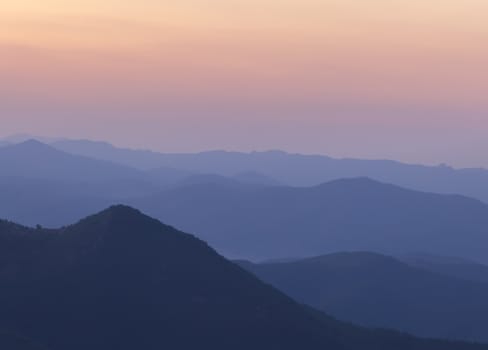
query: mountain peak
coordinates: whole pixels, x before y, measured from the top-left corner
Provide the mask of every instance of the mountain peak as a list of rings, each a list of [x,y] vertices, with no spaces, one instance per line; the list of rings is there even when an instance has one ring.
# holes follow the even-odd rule
[[[129,206],[120,204],[118,205],[114,205],[100,212],[81,221],[79,224],[88,223],[95,224],[99,224],[101,223],[119,226],[128,228],[132,226],[148,223],[164,225],[157,220],[156,220],[144,214],[140,211]]]
[[[82,237],[76,232],[92,232],[91,238],[96,240],[100,237],[111,237],[119,241],[123,240],[133,248],[137,246],[147,246],[148,242],[151,245],[161,239],[174,242],[187,235],[145,214],[138,210],[126,205],[114,205],[94,215],[90,216],[71,226],[67,230],[67,232],[75,233],[75,236]],[[82,239],[86,239],[90,240],[90,236]]]
[[[134,208],[127,205],[119,204],[111,206],[102,212],[113,216],[145,216],[142,212]]]

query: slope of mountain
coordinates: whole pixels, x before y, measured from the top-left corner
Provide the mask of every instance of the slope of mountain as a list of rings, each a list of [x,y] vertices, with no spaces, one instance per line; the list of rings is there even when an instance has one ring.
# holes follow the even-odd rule
[[[478,201],[459,196],[440,195],[412,191],[366,179],[349,179],[336,181],[309,188],[271,187],[262,188],[241,186],[237,187],[214,185],[195,185],[170,190],[153,197],[129,202],[156,217],[188,232],[194,232],[226,256],[254,260],[275,259],[299,256],[313,256],[329,252],[353,250],[374,251],[396,255],[412,251],[426,251],[442,255],[455,255],[487,262],[485,247],[488,243],[488,206]]]
[[[399,256],[398,259],[410,265],[434,272],[467,280],[483,282],[488,283],[488,266],[466,259],[451,257],[438,256],[430,254],[424,254],[418,253],[416,254],[411,254]]]
[[[40,345],[35,344],[29,340],[20,336],[14,335],[10,333],[0,331],[0,349],[5,350],[47,350],[47,348],[39,346]]]
[[[23,334],[54,350],[157,349],[298,349],[387,350],[488,349],[488,346],[417,339],[397,333],[385,331],[369,331],[343,323],[300,305],[217,254],[203,242],[190,235],[177,231],[128,207],[117,206],[83,220],[75,225],[58,230],[31,229],[0,220],[0,327],[16,333]]]
[[[53,143],[55,147],[67,152],[120,163],[143,169],[167,167],[198,173],[213,173],[225,176],[232,176],[239,173],[254,172],[269,177],[282,184],[296,186],[314,186],[325,182],[343,178],[360,177],[369,177],[373,179],[417,190],[431,192],[447,194],[461,194],[488,202],[488,169],[455,169],[444,165],[436,166],[426,166],[400,163],[395,161],[380,160],[338,159],[325,156],[292,154],[278,151],[243,153],[219,151],[207,152],[192,154],[166,154],[140,150],[119,149],[108,144],[89,141],[75,141],[65,140]]]
[[[241,266],[256,274],[259,278],[283,291],[296,300],[328,312],[341,319],[371,327],[389,327],[421,336],[488,342],[488,284],[472,282],[450,277],[411,267],[393,258],[371,253],[339,253],[287,263],[265,264],[254,264],[247,262],[240,262]]]

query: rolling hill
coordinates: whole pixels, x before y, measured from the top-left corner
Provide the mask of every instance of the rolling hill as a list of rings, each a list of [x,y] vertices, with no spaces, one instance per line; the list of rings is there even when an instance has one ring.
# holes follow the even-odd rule
[[[255,264],[248,262],[240,262],[241,266],[252,272],[264,281],[278,288],[296,300],[325,311],[340,319],[370,327],[383,328],[388,327],[425,337],[431,337],[488,342],[488,284],[459,279],[412,267],[393,258],[372,253],[358,252],[356,253],[339,253],[285,263],[275,263]]]

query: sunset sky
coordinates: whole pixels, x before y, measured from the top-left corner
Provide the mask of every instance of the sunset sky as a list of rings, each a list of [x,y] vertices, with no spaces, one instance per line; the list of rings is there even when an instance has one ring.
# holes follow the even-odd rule
[[[149,148],[165,151],[198,151],[211,149],[250,150],[282,149],[294,152],[327,154],[334,156],[389,158],[412,162],[452,164],[458,166],[488,166],[488,0],[140,0],[136,1],[104,0],[2,0],[0,4],[0,136],[22,132],[45,135],[108,140],[118,145]]]

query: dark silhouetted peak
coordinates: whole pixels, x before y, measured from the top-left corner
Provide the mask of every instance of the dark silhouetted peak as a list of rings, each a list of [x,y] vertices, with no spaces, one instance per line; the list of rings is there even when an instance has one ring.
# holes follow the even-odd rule
[[[129,206],[123,205],[114,205],[105,210],[104,210],[81,221],[77,225],[89,222],[94,223],[118,225],[124,225],[128,228],[134,225],[141,225],[141,224],[161,226],[163,229],[168,227],[157,220],[150,217],[144,214],[140,211]]]
[[[140,211],[125,205],[114,205],[105,210],[84,219],[76,224],[69,227],[65,230],[67,236],[77,237],[82,240],[99,239],[102,237],[112,237],[118,240],[123,239],[129,244],[138,245],[145,244],[152,239],[159,239],[159,236],[183,236],[184,234],[180,233],[171,227],[163,224],[163,223],[144,214]]]
[[[145,215],[140,211],[136,209],[126,205],[114,205],[103,211],[98,214],[100,216],[108,216],[114,220],[140,219],[141,217],[150,218]]]

